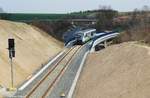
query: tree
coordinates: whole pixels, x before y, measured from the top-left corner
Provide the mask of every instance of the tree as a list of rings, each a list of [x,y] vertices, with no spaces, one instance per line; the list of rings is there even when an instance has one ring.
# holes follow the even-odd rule
[[[0,6],[0,13],[5,13],[5,12]]]
[[[116,11],[112,10],[110,6],[102,6],[104,7],[100,6],[100,8],[97,14],[97,18],[98,20],[96,25],[97,31],[101,31],[108,30],[113,28],[113,21],[114,17],[119,13]]]

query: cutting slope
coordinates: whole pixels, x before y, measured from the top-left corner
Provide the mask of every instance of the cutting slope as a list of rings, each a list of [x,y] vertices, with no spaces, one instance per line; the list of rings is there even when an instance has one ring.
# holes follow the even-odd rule
[[[44,32],[40,30],[37,28],[31,26],[24,23],[19,23],[1,20],[0,21],[0,83],[2,86],[9,87],[10,81],[10,66],[9,62],[8,53],[7,46],[8,48],[7,41],[10,36],[12,36],[15,38],[16,46],[16,58],[14,59],[15,85],[16,86],[20,84],[21,83],[36,70],[44,63],[50,59],[51,57],[55,55],[62,50],[62,43],[59,42]]]
[[[84,68],[75,92],[75,97],[73,98],[150,98],[150,51],[150,47],[141,45],[136,43],[123,43],[123,44],[111,46],[99,52],[95,53],[89,55],[85,66]]]

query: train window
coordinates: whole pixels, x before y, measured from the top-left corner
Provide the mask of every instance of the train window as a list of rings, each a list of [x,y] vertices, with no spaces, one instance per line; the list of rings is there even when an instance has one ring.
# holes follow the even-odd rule
[[[87,36],[90,37],[91,37],[91,33],[87,33]]]
[[[91,36],[95,35],[93,34],[95,33],[91,32]]]
[[[96,31],[93,31],[93,34],[96,34]]]
[[[92,33],[91,31],[91,36],[94,36],[95,35],[95,31],[93,31]]]
[[[88,37],[88,34],[85,34],[85,37]]]

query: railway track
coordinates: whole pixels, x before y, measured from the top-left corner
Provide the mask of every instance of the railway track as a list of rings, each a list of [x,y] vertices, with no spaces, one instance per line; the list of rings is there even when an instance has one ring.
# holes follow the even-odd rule
[[[26,94],[25,98],[46,98],[50,93],[52,89],[56,84],[59,80],[69,65],[75,55],[81,48],[81,46],[75,46],[73,47],[67,51],[63,57],[58,60],[58,62],[53,65],[53,66],[44,76],[29,92],[29,93]]]

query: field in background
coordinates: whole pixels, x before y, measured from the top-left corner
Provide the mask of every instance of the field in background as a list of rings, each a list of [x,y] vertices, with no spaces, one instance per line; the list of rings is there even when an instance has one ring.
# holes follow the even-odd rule
[[[0,18],[2,19],[14,21],[19,21],[30,22],[36,20],[49,20],[49,21],[62,19],[67,15],[65,14],[34,14],[30,13],[32,14],[22,13],[0,13]]]
[[[35,20],[42,21],[58,21],[64,19],[80,18],[88,18],[88,14],[89,15],[94,12],[85,12],[87,13],[83,12],[75,12],[77,13],[62,14],[42,14],[38,13],[40,14],[35,13],[37,14],[31,13],[0,13],[0,19],[2,19],[14,21],[15,21],[30,22]]]

